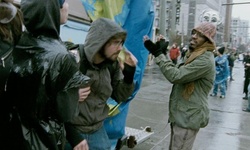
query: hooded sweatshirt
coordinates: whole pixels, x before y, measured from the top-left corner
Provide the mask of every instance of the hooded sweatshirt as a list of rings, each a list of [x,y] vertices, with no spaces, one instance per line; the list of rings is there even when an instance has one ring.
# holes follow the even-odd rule
[[[97,65],[93,64],[93,59],[94,55],[100,51],[108,40],[112,37],[118,33],[122,33],[126,34],[124,30],[114,22],[109,19],[103,18],[99,18],[91,24],[84,46],[84,50],[86,58],[80,58],[83,59],[87,59],[88,64],[81,63],[79,67],[84,67],[88,68],[85,74],[90,77],[92,81],[91,88],[91,92],[85,101],[80,103],[80,115],[72,120],[72,122],[78,130],[84,133],[91,133],[97,130],[102,127],[104,119],[108,117],[109,108],[106,103],[110,96],[111,97],[118,102],[126,101],[133,92],[134,88],[133,77],[135,70],[135,66],[133,71],[129,72],[122,72],[117,62],[105,61],[102,63]],[[108,66],[112,66],[112,69],[109,69]],[[81,66],[85,64],[87,66]],[[125,69],[126,71],[126,64]]]
[[[79,86],[84,85],[89,79],[88,77],[83,75],[78,71],[78,67],[73,57],[69,54],[64,45],[61,41],[59,36],[60,22],[60,8],[58,0],[21,0],[21,7],[24,17],[24,21],[27,31],[23,33],[19,42],[13,52],[13,66],[8,83],[7,90],[8,94],[11,95],[12,105],[18,109],[16,109],[19,115],[23,125],[27,132],[24,136],[24,138],[29,139],[32,134],[37,134],[40,139],[45,139],[47,134],[56,133],[58,134],[54,142],[41,142],[45,145],[37,145],[29,140],[27,140],[31,146],[37,149],[59,149],[58,144],[63,141],[64,134],[63,132],[65,123],[67,135],[74,136],[69,141],[73,139],[77,140],[72,144],[73,148],[80,140],[76,132],[72,133],[67,123],[73,117],[78,114],[78,101],[79,97],[78,92]],[[40,131],[36,128],[42,128],[46,134],[42,135],[36,131]],[[54,125],[57,124],[57,129]]]

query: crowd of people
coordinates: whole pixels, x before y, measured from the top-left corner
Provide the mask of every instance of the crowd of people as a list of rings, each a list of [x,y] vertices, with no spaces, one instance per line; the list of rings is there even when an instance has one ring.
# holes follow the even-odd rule
[[[20,9],[13,5],[13,0],[0,0],[0,54],[1,58],[0,67],[0,99],[5,101],[8,105],[1,105],[0,113],[2,122],[1,127],[0,141],[3,149],[20,149],[27,150],[31,149],[76,150],[111,150],[111,144],[103,124],[104,120],[108,117],[109,108],[106,102],[110,96],[119,103],[127,100],[135,90],[134,77],[138,60],[129,50],[124,50],[123,45],[127,37],[126,31],[111,19],[100,18],[92,22],[85,40],[84,44],[63,42],[60,37],[60,26],[66,22],[68,17],[68,3],[64,0],[21,0]],[[175,41],[169,49],[169,42],[164,36],[160,35],[155,43],[146,35],[142,39],[146,50],[153,55],[155,63],[158,65],[166,79],[173,85],[169,99],[169,121],[171,125],[171,136],[169,149],[192,149],[196,136],[201,128],[206,127],[209,121],[208,95],[212,89],[212,96],[217,96],[219,89],[221,94],[220,98],[226,98],[227,80],[234,81],[232,72],[237,55],[235,50],[225,55],[226,47],[216,48],[214,37],[216,33],[216,28],[212,23],[204,22],[193,28],[190,39],[189,47],[179,47]],[[244,60],[245,68],[244,98],[249,100],[249,106],[244,111],[250,112],[249,84],[250,68],[250,51]],[[71,54],[72,49],[77,51],[77,56]],[[118,57],[122,51],[124,57]]]
[[[192,68],[193,70],[188,70],[186,64],[190,56],[190,52],[193,56],[196,50],[192,51],[192,43],[200,43],[200,37],[206,38],[204,39],[214,42],[212,36],[205,33],[209,31],[213,33],[212,29],[212,25],[205,30],[209,23],[201,24],[200,30],[193,29],[191,38],[188,50],[184,47],[179,49],[177,43],[173,43],[173,45],[168,52],[167,56],[162,57],[161,53],[162,54],[154,44],[148,37],[144,37],[145,46],[149,51],[155,58],[154,61],[160,68],[167,80],[174,84],[170,97],[169,118],[171,125],[171,136],[170,145],[169,149],[178,149],[178,146],[182,145],[182,148],[192,149],[192,144],[200,128],[205,126],[200,126],[196,128],[188,125],[188,121],[184,122],[188,116],[181,118],[180,112],[187,113],[189,112],[188,108],[184,109],[185,107],[180,104],[183,103],[188,106],[190,105],[181,101],[186,99],[183,93],[181,97],[179,93],[182,93],[177,89],[187,90],[184,88],[179,88],[180,84],[186,85],[189,84],[189,80],[182,81],[187,77],[183,77],[186,75],[184,71],[190,71],[187,76],[190,77],[193,71],[195,72],[195,68]],[[216,97],[220,92],[219,98],[226,98],[226,93],[228,86],[228,81],[232,82],[236,79],[233,78],[233,70],[236,59],[239,59],[239,55],[235,48],[231,49],[227,49],[223,46],[218,48],[214,47],[212,48],[214,64],[216,66],[212,69],[210,68],[214,75],[214,79],[207,82],[203,85],[211,85],[212,81],[212,87],[208,87],[208,91],[213,91],[209,96]],[[246,95],[242,98],[248,101],[248,106],[242,110],[246,112],[250,112],[250,86],[249,82],[250,76],[250,51],[247,51],[246,55],[244,55],[243,62],[245,69],[243,92]],[[199,73],[197,71],[192,80],[194,82],[199,81],[199,76],[203,71],[200,67]],[[190,88],[188,93],[192,93],[196,96],[200,94],[194,91],[194,88]],[[195,114],[189,113],[196,117],[202,117],[198,114]],[[205,64],[200,63],[201,66],[205,68]],[[192,139],[189,141],[185,141],[186,138]],[[202,104],[203,110],[206,105]],[[199,65],[194,65],[191,67],[197,67]],[[187,100],[191,101],[192,97]],[[181,56],[179,56],[179,52],[181,52]],[[204,73],[201,77],[205,77]],[[173,49],[171,56],[171,49]],[[206,111],[205,114],[209,114]],[[185,145],[184,143],[190,143]],[[196,32],[198,36],[196,36]]]
[[[6,149],[21,149],[26,150],[33,149],[42,150],[51,149],[55,150],[80,149],[78,150],[98,149],[109,150],[111,145],[106,132],[103,126],[103,122],[108,115],[109,108],[106,102],[110,96],[118,102],[126,101],[132,93],[134,89],[134,76],[137,63],[137,59],[128,50],[124,51],[124,57],[118,59],[119,54],[123,48],[123,44],[126,39],[127,32],[113,21],[106,18],[99,18],[92,23],[90,28],[83,48],[79,49],[80,59],[79,63],[71,53],[59,36],[60,32],[60,25],[66,23],[68,16],[68,3],[63,0],[21,0],[20,9],[13,5],[13,0],[1,0],[0,3],[1,58],[5,58],[1,64],[1,100],[8,102],[7,106],[2,105],[1,114],[1,119],[3,122],[1,125],[1,148]]]

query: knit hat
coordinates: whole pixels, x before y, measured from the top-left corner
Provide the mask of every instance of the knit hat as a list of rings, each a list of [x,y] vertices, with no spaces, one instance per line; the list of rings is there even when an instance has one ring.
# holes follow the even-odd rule
[[[223,54],[225,50],[225,47],[222,47],[218,49],[218,52],[221,54]]]
[[[7,2],[2,2],[4,1],[0,2],[0,23],[5,24],[9,23],[15,16],[17,12],[17,8],[11,3]]]
[[[198,25],[198,26],[193,29],[194,30],[195,30],[201,33],[206,37],[210,40],[209,41],[213,43],[213,44],[215,43],[213,39],[216,33],[216,29],[215,25],[209,22],[204,22]]]
[[[60,8],[62,8],[65,1],[66,0],[59,0]]]

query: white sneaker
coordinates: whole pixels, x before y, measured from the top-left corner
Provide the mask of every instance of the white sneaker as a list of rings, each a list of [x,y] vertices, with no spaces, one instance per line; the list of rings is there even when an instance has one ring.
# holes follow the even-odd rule
[[[220,98],[225,98],[225,95],[221,95]]]
[[[209,95],[213,97],[217,96],[217,94],[213,93]]]

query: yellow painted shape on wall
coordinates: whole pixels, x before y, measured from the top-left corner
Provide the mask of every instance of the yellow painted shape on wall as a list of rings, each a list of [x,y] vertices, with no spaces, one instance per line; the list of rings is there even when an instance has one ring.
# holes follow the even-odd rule
[[[122,8],[125,2],[125,0],[96,0],[96,3],[94,5],[95,9],[94,13],[88,12],[89,16],[92,20],[95,20],[101,17],[109,18],[113,20],[114,20],[114,16],[115,16],[121,13],[122,12]],[[91,14],[93,13],[94,15]]]

